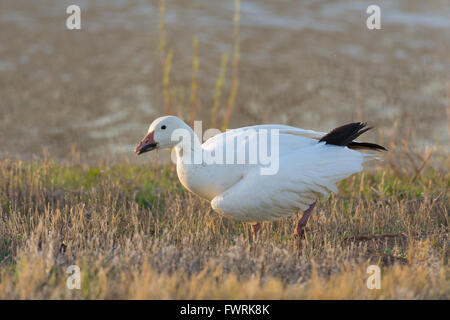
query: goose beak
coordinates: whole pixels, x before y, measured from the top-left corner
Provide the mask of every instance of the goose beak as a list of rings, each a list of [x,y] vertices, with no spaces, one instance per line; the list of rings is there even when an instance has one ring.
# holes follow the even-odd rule
[[[135,153],[138,155],[153,150],[157,147],[157,143],[154,140],[154,131],[151,131],[143,138],[139,144],[135,149]]]

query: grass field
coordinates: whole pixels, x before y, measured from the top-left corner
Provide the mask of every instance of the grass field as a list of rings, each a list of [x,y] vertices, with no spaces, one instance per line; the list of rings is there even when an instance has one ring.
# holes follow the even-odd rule
[[[27,298],[64,299],[68,298],[93,299],[113,298],[196,299],[296,299],[300,298],[361,299],[450,299],[450,272],[448,264],[449,180],[448,169],[439,171],[428,168],[411,184],[411,175],[394,173],[389,169],[378,168],[352,177],[340,184],[340,194],[329,199],[320,199],[317,211],[313,214],[302,250],[296,249],[291,235],[296,217],[264,225],[260,239],[252,244],[248,226],[217,215],[210,209],[209,204],[184,190],[178,181],[174,167],[156,163],[144,165],[123,161],[112,165],[105,161],[92,164],[76,161],[56,162],[49,160],[22,161],[2,159],[0,165],[0,299]],[[67,267],[74,264],[81,268],[81,290],[66,288]],[[381,266],[381,289],[369,290],[366,285],[368,265]]]

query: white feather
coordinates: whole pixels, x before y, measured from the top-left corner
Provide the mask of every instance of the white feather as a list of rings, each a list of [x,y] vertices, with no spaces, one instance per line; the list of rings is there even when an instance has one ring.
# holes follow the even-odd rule
[[[236,153],[239,147],[245,147],[247,160],[250,148],[257,140],[259,130],[268,130],[269,136],[272,129],[279,131],[279,155],[278,172],[273,175],[261,175],[262,164],[225,164],[202,162],[195,165],[183,162],[184,146],[171,142],[171,132],[179,128],[187,130],[196,139],[195,133],[183,122],[174,116],[157,118],[150,127],[149,131],[154,131],[155,142],[166,147],[175,147],[177,158],[177,173],[181,183],[189,190],[210,201],[213,209],[222,214],[241,221],[254,222],[272,220],[294,214],[299,210],[305,210],[321,195],[328,196],[331,192],[338,193],[336,183],[363,169],[363,163],[375,156],[343,147],[317,142],[326,134],[282,125],[262,125],[231,130],[213,137],[202,145],[197,141],[194,148],[205,156],[214,150],[216,156],[221,154],[225,163],[227,146],[232,145]],[[271,150],[273,142],[271,138],[268,142],[268,150]]]

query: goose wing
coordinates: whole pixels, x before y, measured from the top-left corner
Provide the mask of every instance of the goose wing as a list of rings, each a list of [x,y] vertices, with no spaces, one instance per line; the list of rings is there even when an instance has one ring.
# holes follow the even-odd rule
[[[344,147],[315,142],[314,144],[307,144],[290,152],[279,153],[279,171],[273,175],[262,175],[258,167],[253,167],[244,175],[240,181],[212,199],[211,205],[215,211],[238,220],[251,222],[272,220],[291,215],[300,209],[305,210],[315,201],[319,194],[328,195],[332,192],[337,193],[336,183],[354,173],[361,171],[363,162],[366,158],[366,154]]]

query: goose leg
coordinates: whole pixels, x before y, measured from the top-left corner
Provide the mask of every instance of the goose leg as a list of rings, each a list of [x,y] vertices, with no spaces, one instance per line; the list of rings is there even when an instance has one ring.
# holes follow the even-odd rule
[[[251,229],[253,242],[256,242],[258,233],[261,228],[261,223],[257,222],[259,223],[251,224]]]
[[[294,238],[298,241],[299,245],[301,243],[301,239],[304,238],[304,230],[308,221],[309,218],[317,203],[317,201],[314,202],[314,203],[310,205],[310,206],[304,213],[302,217],[298,222],[295,228],[294,233]]]

